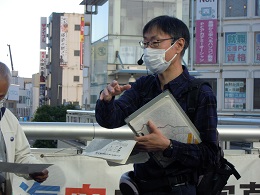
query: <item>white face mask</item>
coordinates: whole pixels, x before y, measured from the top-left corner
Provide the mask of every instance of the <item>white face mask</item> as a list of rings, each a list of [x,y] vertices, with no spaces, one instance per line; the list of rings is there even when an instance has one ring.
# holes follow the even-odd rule
[[[165,54],[169,49],[173,47],[176,42],[173,45],[166,50],[165,49],[161,49],[145,48],[144,51],[144,62],[148,69],[152,72],[156,74],[160,74],[164,72],[169,66],[173,60],[174,60],[177,55],[177,53],[175,54],[171,60],[167,62],[165,59]]]

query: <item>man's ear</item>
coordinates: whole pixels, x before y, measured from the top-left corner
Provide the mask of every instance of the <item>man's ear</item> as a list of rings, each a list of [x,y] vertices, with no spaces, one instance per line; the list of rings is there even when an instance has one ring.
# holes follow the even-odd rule
[[[175,46],[178,53],[182,53],[180,52],[184,49],[185,43],[185,39],[184,38],[180,38],[176,41]]]

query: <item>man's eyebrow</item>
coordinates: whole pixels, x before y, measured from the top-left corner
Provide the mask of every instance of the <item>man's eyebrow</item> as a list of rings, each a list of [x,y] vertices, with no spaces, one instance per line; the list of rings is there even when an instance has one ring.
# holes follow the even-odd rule
[[[159,35],[155,35],[151,37],[150,40],[155,40],[159,39],[158,36]],[[145,39],[149,39],[148,38],[144,36],[143,38]]]

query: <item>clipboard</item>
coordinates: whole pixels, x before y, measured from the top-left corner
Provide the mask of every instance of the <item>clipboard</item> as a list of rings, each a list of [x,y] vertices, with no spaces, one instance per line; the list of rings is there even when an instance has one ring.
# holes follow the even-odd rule
[[[125,119],[126,124],[127,124],[136,136],[142,136],[150,133],[147,125],[148,120],[153,121],[156,126],[167,138],[178,141],[183,143],[192,144],[196,144],[201,142],[200,136],[198,131],[189,118],[180,106],[169,90],[166,90],[160,94],[146,104],[130,115]],[[162,152],[155,152],[149,155],[153,156],[160,166],[164,167],[170,164],[172,159],[167,158],[162,156]]]

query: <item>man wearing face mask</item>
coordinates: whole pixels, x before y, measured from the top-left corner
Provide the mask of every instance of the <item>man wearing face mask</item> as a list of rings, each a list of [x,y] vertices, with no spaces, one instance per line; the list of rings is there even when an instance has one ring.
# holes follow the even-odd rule
[[[7,93],[10,85],[11,80],[11,76],[10,72],[8,68],[4,63],[0,62],[0,161],[4,162],[27,163],[41,163],[41,161],[37,160],[30,150],[30,146],[26,137],[16,117],[12,113],[12,112],[3,106],[5,99]],[[13,174],[9,173],[0,172],[0,195],[12,195],[12,190]],[[48,170],[46,169],[41,172],[38,172],[27,175],[25,174],[19,174],[18,176],[24,177],[26,179],[32,179],[40,183],[44,181],[48,178]]]
[[[184,111],[187,113],[187,103],[185,97],[182,97],[182,93],[191,83],[194,77],[190,75],[186,67],[182,65],[182,58],[189,44],[190,36],[187,26],[180,20],[174,17],[163,15],[153,19],[146,24],[143,29],[143,40],[139,42],[144,51],[144,62],[148,69],[155,74],[140,77],[136,82],[131,85],[125,85],[121,86],[115,80],[111,83],[101,92],[96,104],[96,119],[99,125],[106,128],[117,128],[125,125],[124,119],[131,114],[164,91],[168,89],[176,99]],[[217,162],[218,141],[217,124],[217,107],[216,98],[211,88],[207,85],[203,85],[199,94],[198,104],[193,123],[200,133],[202,142],[199,144],[185,144],[165,137],[157,128],[153,121],[147,121],[150,131],[149,135],[142,136],[134,138],[137,142],[135,148],[136,151],[149,152],[162,151],[164,156],[175,160],[165,168],[161,167],[151,158],[145,163],[134,164],[134,177],[139,189],[139,194],[146,195],[196,195],[197,170],[205,165],[214,164]],[[115,96],[121,94],[119,98],[115,100]]]

